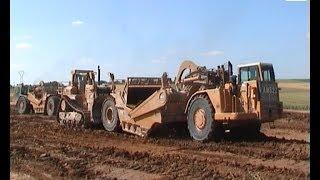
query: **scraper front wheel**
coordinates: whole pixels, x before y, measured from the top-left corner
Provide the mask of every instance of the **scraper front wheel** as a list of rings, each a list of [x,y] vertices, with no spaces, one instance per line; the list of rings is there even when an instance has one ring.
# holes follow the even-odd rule
[[[115,102],[113,98],[111,97],[107,97],[104,102],[102,106],[101,114],[102,116],[102,122],[104,127],[107,131],[114,132],[120,130],[120,121],[118,115],[117,109],[115,106]]]

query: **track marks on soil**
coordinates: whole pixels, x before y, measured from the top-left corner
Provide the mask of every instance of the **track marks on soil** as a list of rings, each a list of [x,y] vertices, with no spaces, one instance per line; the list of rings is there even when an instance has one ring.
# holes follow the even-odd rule
[[[114,173],[135,174],[144,173],[151,176],[175,178],[210,178],[214,177],[251,179],[255,177],[265,178],[270,177],[297,178],[307,178],[309,174],[309,157],[307,148],[310,144],[304,141],[280,139],[273,137],[263,137],[248,141],[234,140],[225,140],[219,143],[210,142],[205,144],[186,139],[164,138],[151,138],[144,140],[140,138],[126,134],[109,133],[102,130],[82,130],[78,131],[62,128],[53,121],[42,119],[38,117],[27,117],[11,116],[11,138],[10,151],[13,170],[21,172],[46,179],[48,175],[54,177],[58,176],[67,177],[83,178],[110,177],[106,174]],[[42,174],[47,171],[47,175]]]

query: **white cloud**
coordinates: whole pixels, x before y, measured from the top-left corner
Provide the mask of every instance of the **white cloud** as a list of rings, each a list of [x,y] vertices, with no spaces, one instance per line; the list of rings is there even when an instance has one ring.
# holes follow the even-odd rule
[[[12,70],[20,70],[25,66],[23,64],[19,63],[12,63],[11,65],[10,63],[10,68],[12,68]]]
[[[20,36],[13,35],[13,40],[16,41],[23,41],[32,39],[32,36],[27,34],[28,35],[18,35]]]
[[[208,51],[208,52],[201,53],[201,55],[206,56],[215,56],[224,54],[224,52],[223,51],[213,50],[212,51]]]
[[[168,61],[165,60],[168,58],[164,57],[161,57],[157,59],[153,59],[152,62],[153,63],[160,64],[164,64]]]
[[[83,24],[84,24],[84,22],[80,20],[75,20],[77,21],[73,21],[72,24],[74,26],[79,26]]]
[[[16,43],[16,48],[19,49],[28,49],[32,47],[32,45],[28,43],[18,43],[17,45]]]
[[[167,53],[170,54],[175,54],[179,52],[175,49],[171,48],[167,50]]]

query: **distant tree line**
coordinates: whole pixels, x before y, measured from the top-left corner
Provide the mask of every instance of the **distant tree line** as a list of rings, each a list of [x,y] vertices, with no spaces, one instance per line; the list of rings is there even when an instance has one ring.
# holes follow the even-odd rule
[[[124,84],[125,82],[125,80],[123,79],[118,79],[114,80],[114,83],[117,84]],[[111,84],[111,81],[106,81],[102,80],[101,79],[100,84]]]

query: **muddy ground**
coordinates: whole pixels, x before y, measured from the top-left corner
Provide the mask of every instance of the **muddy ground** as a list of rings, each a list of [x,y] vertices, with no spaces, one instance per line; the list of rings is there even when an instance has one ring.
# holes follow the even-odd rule
[[[163,128],[164,132],[145,139],[125,133],[109,133],[102,129],[73,130],[64,128],[58,125],[54,119],[39,115],[17,115],[11,112],[10,119],[10,171],[11,179],[81,179],[85,178],[92,179],[200,179],[267,179],[276,177],[282,179],[309,179],[310,172],[309,167],[310,158],[309,153],[309,114],[288,113],[273,124],[263,124],[259,137],[249,137],[234,133],[229,134],[220,142],[199,143],[192,140],[184,128],[175,129],[171,127]]]

